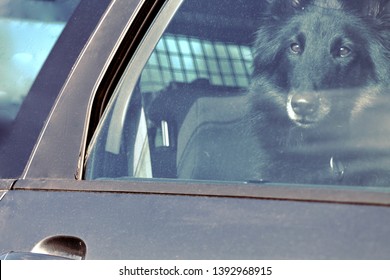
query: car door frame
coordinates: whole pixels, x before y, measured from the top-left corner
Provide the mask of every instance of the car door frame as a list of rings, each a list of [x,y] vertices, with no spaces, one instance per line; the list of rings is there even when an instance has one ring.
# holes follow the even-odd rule
[[[82,175],[84,151],[87,144],[89,127],[95,120],[91,119],[92,108],[96,105],[95,100],[102,100],[101,96],[105,96],[104,100],[108,100],[107,94],[116,82],[124,66],[137,48],[148,26],[161,6],[166,1],[118,0],[113,0],[90,38],[75,64],[56,101],[43,128],[33,151],[20,179],[35,178],[44,178],[81,179]],[[73,108],[71,114],[69,108]],[[53,158],[53,154],[58,156]]]

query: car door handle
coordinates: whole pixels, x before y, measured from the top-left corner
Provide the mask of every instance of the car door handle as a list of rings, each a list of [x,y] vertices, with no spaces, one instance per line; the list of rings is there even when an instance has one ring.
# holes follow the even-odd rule
[[[32,249],[31,252],[17,252],[13,251],[2,254],[0,257],[1,260],[24,260],[33,259],[37,260],[62,259],[67,259],[84,260],[86,256],[87,248],[85,242],[81,239],[77,237],[72,236],[60,235],[53,236],[47,237],[38,242]]]

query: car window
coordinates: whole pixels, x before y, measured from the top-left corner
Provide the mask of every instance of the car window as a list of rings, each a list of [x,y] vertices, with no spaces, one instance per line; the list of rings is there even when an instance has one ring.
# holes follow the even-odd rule
[[[352,1],[287,0],[261,1],[212,1],[186,0],[182,1],[169,1],[167,5],[177,5],[178,9],[161,34],[155,26],[165,22],[156,21],[135,57],[146,57],[142,71],[136,75],[139,64],[131,61],[117,86],[88,148],[85,172],[85,179],[170,178],[188,180],[198,180],[319,184],[324,185],[384,186],[390,185],[388,78],[390,67],[388,55],[389,39],[387,25],[389,8],[386,2]],[[164,9],[160,14],[165,15],[176,9]],[[146,51],[154,43],[153,51]]]
[[[80,0],[53,1],[25,0],[16,0],[12,1],[0,0],[0,35],[1,39],[0,64],[0,129],[3,133],[0,137],[4,136],[6,128],[11,125],[16,116],[23,101],[27,95],[42,66],[65,26],[73,11],[77,6]]]

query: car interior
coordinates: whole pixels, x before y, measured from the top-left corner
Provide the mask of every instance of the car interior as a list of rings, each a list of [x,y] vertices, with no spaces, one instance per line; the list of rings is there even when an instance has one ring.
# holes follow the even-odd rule
[[[264,1],[200,1],[186,0],[171,21],[147,62],[127,108],[125,122],[119,133],[122,137],[120,147],[113,148],[113,132],[103,131],[99,134],[99,139],[108,139],[102,144],[96,141],[93,150],[89,152],[86,173],[86,179],[142,177],[191,179],[218,180],[248,180],[248,164],[251,151],[247,147],[251,144],[242,141],[245,137],[236,129],[244,115],[244,107],[246,103],[246,89],[249,84],[252,60],[251,47],[257,27],[257,18],[264,6]],[[143,118],[147,129],[144,133],[147,137],[147,151],[136,151],[140,145],[136,144],[142,125]],[[146,154],[147,160],[141,160],[141,154]],[[115,114],[112,109],[107,115]],[[241,154],[240,159],[234,155]]]

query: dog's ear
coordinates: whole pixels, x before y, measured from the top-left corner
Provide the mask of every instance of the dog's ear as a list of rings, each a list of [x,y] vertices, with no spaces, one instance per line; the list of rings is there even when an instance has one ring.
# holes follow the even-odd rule
[[[363,9],[363,14],[375,18],[380,16],[384,13],[389,11],[387,11],[389,8],[389,0],[366,0],[368,1],[363,1],[364,4]]]

